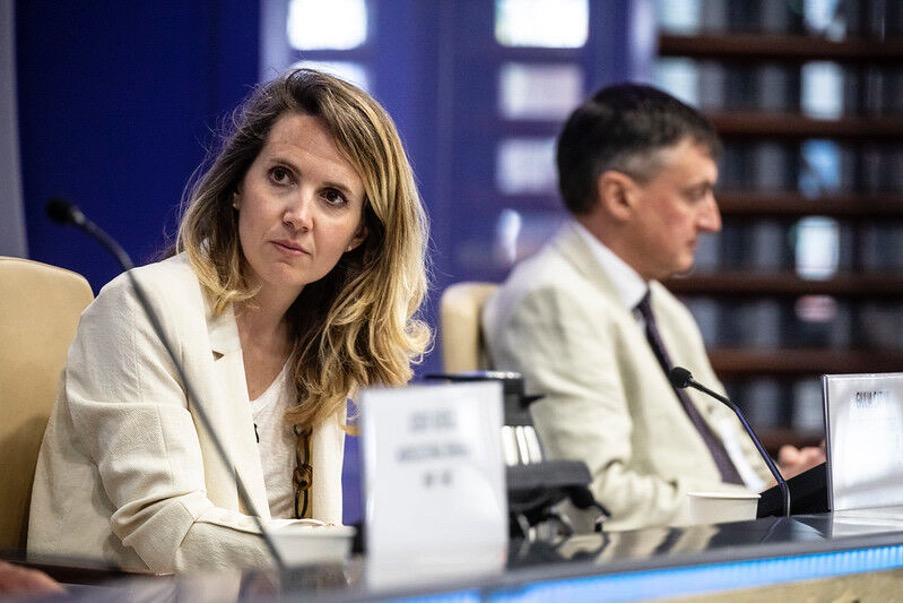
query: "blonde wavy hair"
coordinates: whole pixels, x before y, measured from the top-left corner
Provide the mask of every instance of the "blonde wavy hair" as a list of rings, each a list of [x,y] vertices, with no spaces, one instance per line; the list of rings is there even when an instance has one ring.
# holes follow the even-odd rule
[[[309,428],[338,412],[356,389],[372,384],[399,385],[411,380],[411,362],[419,362],[432,337],[428,326],[416,316],[427,291],[427,221],[402,142],[390,117],[374,99],[358,88],[342,80],[314,70],[297,69],[258,87],[233,114],[219,151],[187,192],[174,251],[185,252],[211,302],[215,314],[223,313],[231,304],[251,300],[256,292],[245,279],[246,268],[238,234],[238,218],[231,205],[233,195],[265,143],[274,123],[284,114],[299,113],[318,117],[331,133],[340,152],[363,180],[365,192],[363,216],[367,230],[366,240],[354,250],[346,253],[323,279],[307,285],[287,313],[294,342],[291,359],[298,403],[287,412],[287,421]]]

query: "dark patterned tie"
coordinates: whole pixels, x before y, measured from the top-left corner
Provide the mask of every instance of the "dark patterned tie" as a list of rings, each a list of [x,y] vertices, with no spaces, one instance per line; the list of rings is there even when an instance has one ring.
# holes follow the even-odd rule
[[[696,407],[683,389],[674,389],[677,396],[689,418],[696,428],[707,446],[719,470],[723,482],[739,484],[743,484],[742,480],[730,458],[721,440],[713,433]],[[650,300],[650,291],[648,290],[636,308],[641,314],[645,322],[647,339],[660,364],[667,376],[672,367],[672,363],[659,333],[653,313]]]

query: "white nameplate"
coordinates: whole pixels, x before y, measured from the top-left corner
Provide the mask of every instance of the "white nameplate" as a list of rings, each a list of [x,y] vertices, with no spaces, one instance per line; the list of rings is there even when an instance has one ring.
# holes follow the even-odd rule
[[[442,556],[467,550],[498,551],[504,556],[508,535],[507,505],[500,437],[502,421],[502,386],[498,381],[460,384],[367,389],[361,395],[362,446],[365,475],[367,552],[369,557],[384,558]]]
[[[848,510],[901,505],[904,464],[904,448],[902,444],[902,373],[823,375],[825,411],[829,506],[830,510]]]

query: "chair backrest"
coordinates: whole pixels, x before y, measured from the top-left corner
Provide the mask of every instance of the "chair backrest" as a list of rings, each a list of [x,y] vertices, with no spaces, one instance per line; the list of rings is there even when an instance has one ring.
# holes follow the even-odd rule
[[[487,300],[498,288],[497,284],[482,282],[461,282],[450,286],[443,293],[440,303],[440,331],[444,372],[450,373],[492,368],[486,355],[481,326],[481,311]]]
[[[77,273],[38,262],[16,258],[0,257],[0,478],[0,550],[25,549],[29,505],[36,461],[45,428],[57,394],[68,349],[74,337],[81,313],[94,297],[87,281]]]

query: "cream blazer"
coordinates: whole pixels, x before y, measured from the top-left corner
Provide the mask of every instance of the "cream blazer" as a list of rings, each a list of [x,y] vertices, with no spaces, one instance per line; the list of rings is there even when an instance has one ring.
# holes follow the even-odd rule
[[[539,435],[549,457],[584,460],[593,475],[592,492],[614,515],[606,527],[616,530],[685,523],[688,490],[737,490],[738,486],[723,484],[707,447],[680,404],[647,341],[643,329],[625,307],[576,228],[567,224],[540,253],[520,264],[483,310],[483,329],[494,368],[522,372],[528,393],[547,395],[530,408]],[[654,310],[660,332],[674,363],[688,368],[699,382],[722,389],[709,363],[699,331],[689,311],[658,282],[652,282]],[[766,481],[770,474],[732,411],[697,391],[687,392],[717,435],[729,430],[758,475]]]
[[[69,353],[61,389],[45,433],[38,460],[32,497],[28,537],[28,553],[99,558],[129,570],[159,572],[268,565],[271,560],[255,523],[240,503],[233,471],[223,464],[208,433],[204,430],[172,362],[151,327],[124,273],[111,281],[85,311]],[[265,522],[271,521],[248,397],[237,325],[232,309],[213,317],[199,283],[183,254],[132,272],[143,286],[193,387]],[[341,524],[341,474],[344,437],[344,413],[316,428],[312,441],[313,488],[312,493],[313,517],[331,523]]]

